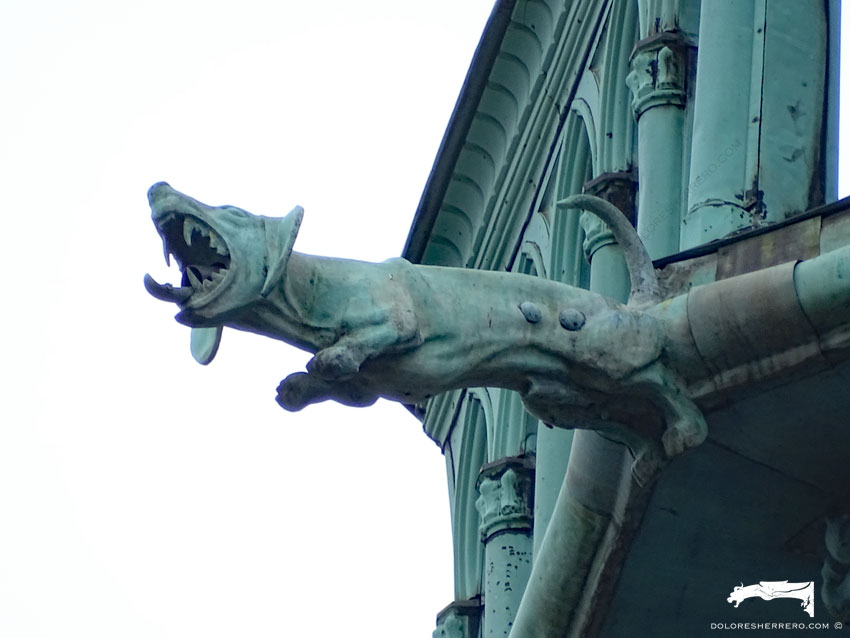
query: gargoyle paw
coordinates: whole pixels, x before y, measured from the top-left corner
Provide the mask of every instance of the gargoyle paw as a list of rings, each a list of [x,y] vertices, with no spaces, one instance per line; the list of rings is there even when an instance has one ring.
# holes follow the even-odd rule
[[[277,388],[276,402],[285,410],[294,412],[302,409],[311,403],[314,394],[311,390],[312,381],[307,373],[299,372],[290,375],[281,381]]]
[[[662,443],[666,454],[669,459],[680,454],[686,449],[685,441],[682,433],[677,427],[670,427],[663,432],[662,439]]]
[[[707,435],[707,428],[705,422],[701,417],[693,420],[683,420],[668,427],[662,435],[662,443],[667,457],[671,458],[682,453],[686,450],[697,446],[703,442]]]

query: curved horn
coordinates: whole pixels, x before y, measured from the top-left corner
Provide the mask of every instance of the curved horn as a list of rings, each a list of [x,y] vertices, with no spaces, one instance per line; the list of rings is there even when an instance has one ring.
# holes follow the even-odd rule
[[[556,202],[559,206],[582,209],[594,214],[608,225],[623,251],[630,277],[631,290],[629,298],[629,306],[639,306],[654,304],[662,299],[660,288],[652,261],[643,243],[626,217],[617,207],[605,200],[589,194],[578,194]]]

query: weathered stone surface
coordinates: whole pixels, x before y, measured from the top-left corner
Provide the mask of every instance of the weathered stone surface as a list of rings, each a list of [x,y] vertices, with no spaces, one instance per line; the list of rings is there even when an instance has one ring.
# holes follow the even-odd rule
[[[629,305],[624,306],[596,293],[547,280],[510,273],[416,266],[400,258],[377,264],[302,255],[291,251],[302,213],[299,207],[283,219],[256,216],[234,207],[209,207],[162,184],[157,184],[149,192],[154,221],[169,252],[174,254],[185,276],[180,289],[145,280],[151,294],[181,307],[176,320],[198,329],[219,329],[226,325],[282,340],[315,354],[306,371],[289,375],[278,387],[278,403],[292,411],[320,401],[333,400],[350,405],[370,405],[380,396],[411,404],[455,388],[481,386],[502,387],[520,392],[528,410],[546,422],[567,427],[604,428],[635,451],[642,479],[646,481],[664,459],[701,442],[707,433],[702,416],[661,358],[665,338],[661,321],[641,309],[660,300],[653,266],[630,224],[612,204],[587,195],[571,197],[570,205],[590,210],[606,221],[625,250],[632,285]],[[667,427],[662,436],[632,427],[632,423],[645,423],[649,411]],[[565,310],[571,329],[566,333],[560,316]],[[209,347],[200,356],[209,361]]]
[[[234,207],[209,207],[160,183],[149,193],[154,219],[167,251],[174,254],[183,272],[181,287],[159,284],[146,277],[146,287],[156,297],[179,305],[177,320],[196,329],[194,354],[204,364],[215,354],[222,326],[226,325],[278,339],[314,353],[306,371],[288,375],[278,387],[278,401],[285,409],[298,410],[314,402],[334,400],[348,405],[371,405],[379,396],[412,404],[452,389],[487,386],[518,391],[531,414],[552,425],[597,429],[630,447],[636,455],[635,474],[639,482],[648,482],[666,459],[700,443],[708,432],[702,414],[691,397],[710,402],[711,394],[848,357],[850,292],[843,283],[850,248],[794,265],[779,266],[699,287],[674,300],[662,301],[652,263],[631,225],[615,207],[590,195],[572,196],[566,204],[601,216],[623,248],[632,286],[628,305],[617,303],[597,293],[523,274],[413,265],[400,258],[377,264],[310,256],[292,252],[302,212],[298,207],[283,219],[259,217]],[[734,311],[718,316],[716,329],[706,324],[707,311],[697,310],[702,299],[735,298]],[[757,330],[756,350],[741,347],[733,337]],[[792,326],[784,313],[772,309],[779,302],[794,310],[800,318]],[[768,326],[765,317],[777,315],[787,320]],[[706,378],[693,378],[695,368],[709,371]]]

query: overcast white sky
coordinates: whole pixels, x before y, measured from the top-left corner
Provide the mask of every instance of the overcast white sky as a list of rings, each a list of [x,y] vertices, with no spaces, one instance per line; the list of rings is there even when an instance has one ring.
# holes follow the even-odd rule
[[[173,321],[174,308],[148,297],[141,284],[144,272],[175,282],[177,269],[166,268],[145,200],[146,188],[160,179],[210,204],[232,203],[262,215],[284,214],[299,203],[307,210],[297,250],[377,261],[398,256],[475,46],[493,3],[488,0],[270,2],[39,0],[6,4],[0,24],[0,181],[3,185],[4,263],[0,421],[0,637],[49,637],[414,636],[431,634],[436,612],[453,599],[449,517],[443,457],[404,408],[384,403],[364,411],[321,404],[296,415],[282,412],[272,399],[279,379],[303,366],[308,357],[281,343],[228,331],[212,366],[198,367],[189,354],[189,331]]]
[[[212,366],[199,367],[189,355],[189,332],[173,320],[174,308],[148,297],[141,283],[146,270],[161,280],[176,281],[176,268],[166,269],[145,197],[147,188],[160,179],[210,204],[233,203],[258,214],[282,215],[299,203],[307,210],[297,247],[301,251],[379,261],[399,254],[468,65],[492,5],[490,1],[379,2],[41,1],[6,3],[0,23],[0,180],[3,184],[4,264],[0,438],[0,637],[374,636],[431,635],[435,613],[453,599],[449,514],[443,456],[404,408],[384,403],[364,411],[323,404],[293,416],[273,402],[278,380],[303,367],[307,357],[287,345],[229,331]]]

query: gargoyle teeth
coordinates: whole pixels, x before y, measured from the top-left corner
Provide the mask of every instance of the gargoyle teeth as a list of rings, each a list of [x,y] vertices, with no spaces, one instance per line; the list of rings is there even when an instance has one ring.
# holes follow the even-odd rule
[[[185,272],[191,286],[195,289],[200,289],[203,285],[201,281],[198,277],[193,268],[188,267]]]
[[[229,252],[225,244],[223,239],[214,231],[210,229],[209,236],[209,242],[210,248],[214,249],[219,255],[224,256],[229,255]]]
[[[163,238],[163,252],[164,256],[167,266],[170,266],[170,255],[169,250],[167,244]]]
[[[185,218],[183,225],[183,238],[186,246],[191,246],[192,231],[194,224],[191,218]]]
[[[222,281],[226,275],[226,271],[222,270],[218,270],[211,273],[211,279],[214,283],[218,283]]]

